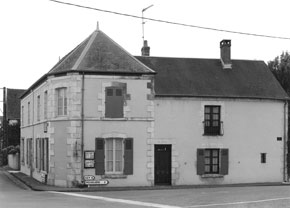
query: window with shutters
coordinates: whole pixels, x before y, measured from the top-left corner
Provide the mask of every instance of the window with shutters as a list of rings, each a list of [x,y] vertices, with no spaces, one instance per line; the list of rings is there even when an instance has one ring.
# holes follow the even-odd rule
[[[105,109],[105,117],[108,118],[123,118],[124,98],[124,93],[122,88],[120,87],[108,87],[106,88]]]
[[[228,174],[228,157],[229,157],[228,153],[228,149],[197,149],[197,174],[200,175],[209,175],[213,174],[226,175]]]
[[[204,158],[205,162],[205,174],[213,173],[218,174],[219,172],[219,149],[205,149],[205,153]]]
[[[123,143],[121,138],[108,138],[110,139],[106,139],[105,146],[106,151],[105,156],[105,172],[108,173],[122,173],[123,171]]]
[[[33,142],[32,138],[28,138],[27,140],[26,138],[26,164],[29,168],[32,167],[33,159]]]
[[[37,138],[36,141],[36,150],[35,154],[36,158],[36,169],[40,170],[38,171],[43,171],[48,172],[48,138]]]
[[[204,135],[221,135],[222,133],[221,129],[222,125],[221,118],[221,107],[219,106],[205,106],[204,109]]]
[[[96,138],[95,164],[96,171],[96,175],[115,174],[120,174],[129,175],[133,174],[133,138]]]
[[[25,163],[25,159],[24,152],[25,148],[24,145],[25,147],[24,138],[21,138],[20,143],[20,149],[21,147],[20,152],[20,157],[21,165],[24,165]]]

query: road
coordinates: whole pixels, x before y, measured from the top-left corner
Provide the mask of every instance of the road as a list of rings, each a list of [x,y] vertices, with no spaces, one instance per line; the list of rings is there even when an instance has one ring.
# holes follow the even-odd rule
[[[54,192],[43,192],[28,190],[12,181],[0,170],[0,208],[58,208],[108,208],[141,208],[145,207],[168,208],[200,208],[204,207],[221,208],[227,208],[231,207],[238,208],[244,207],[251,208],[258,208],[273,207],[275,208],[290,207],[290,186],[273,186],[239,187],[231,187],[184,189],[152,190],[124,191],[90,192],[80,193],[72,192],[68,193]]]

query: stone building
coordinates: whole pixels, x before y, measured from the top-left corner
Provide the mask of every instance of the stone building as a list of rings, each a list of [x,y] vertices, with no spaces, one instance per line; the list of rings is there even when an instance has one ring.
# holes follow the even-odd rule
[[[224,40],[220,42],[221,59],[168,58],[164,57],[151,57],[148,43],[144,42],[141,56],[133,56],[116,43],[100,30],[96,30],[86,39],[62,59],[46,74],[34,83],[22,97],[21,104],[22,113],[21,134],[21,171],[47,184],[68,187],[77,186],[81,184],[102,184],[102,186],[139,186],[170,185],[223,184],[269,182],[280,182],[288,180],[286,168],[287,110],[287,95],[262,61],[230,60],[231,40]]]

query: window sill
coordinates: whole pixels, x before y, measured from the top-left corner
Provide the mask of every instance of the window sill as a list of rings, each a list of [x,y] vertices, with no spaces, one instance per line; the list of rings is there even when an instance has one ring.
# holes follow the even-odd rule
[[[102,178],[103,179],[126,179],[127,177],[127,175],[119,174],[105,174],[107,175],[103,175]]]
[[[200,176],[203,178],[223,178],[224,176],[225,175],[217,174],[204,174]]]
[[[108,121],[126,121],[129,119],[127,118],[111,118],[101,117],[101,120]]]
[[[219,137],[224,135],[222,134],[203,134],[203,136],[215,137]]]

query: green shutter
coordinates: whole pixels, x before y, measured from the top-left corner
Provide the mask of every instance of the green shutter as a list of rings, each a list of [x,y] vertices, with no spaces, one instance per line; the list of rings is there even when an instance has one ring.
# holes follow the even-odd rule
[[[105,173],[105,156],[104,139],[102,138],[96,138],[95,145],[96,143],[95,154],[95,171],[96,175],[104,175]]]
[[[204,149],[197,149],[197,175],[202,175],[205,173],[205,169],[204,154]]]
[[[133,138],[126,138],[124,141],[124,174],[127,175],[133,175]]]
[[[229,150],[227,149],[221,149],[221,167],[220,174],[224,175],[228,175],[229,163]]]

